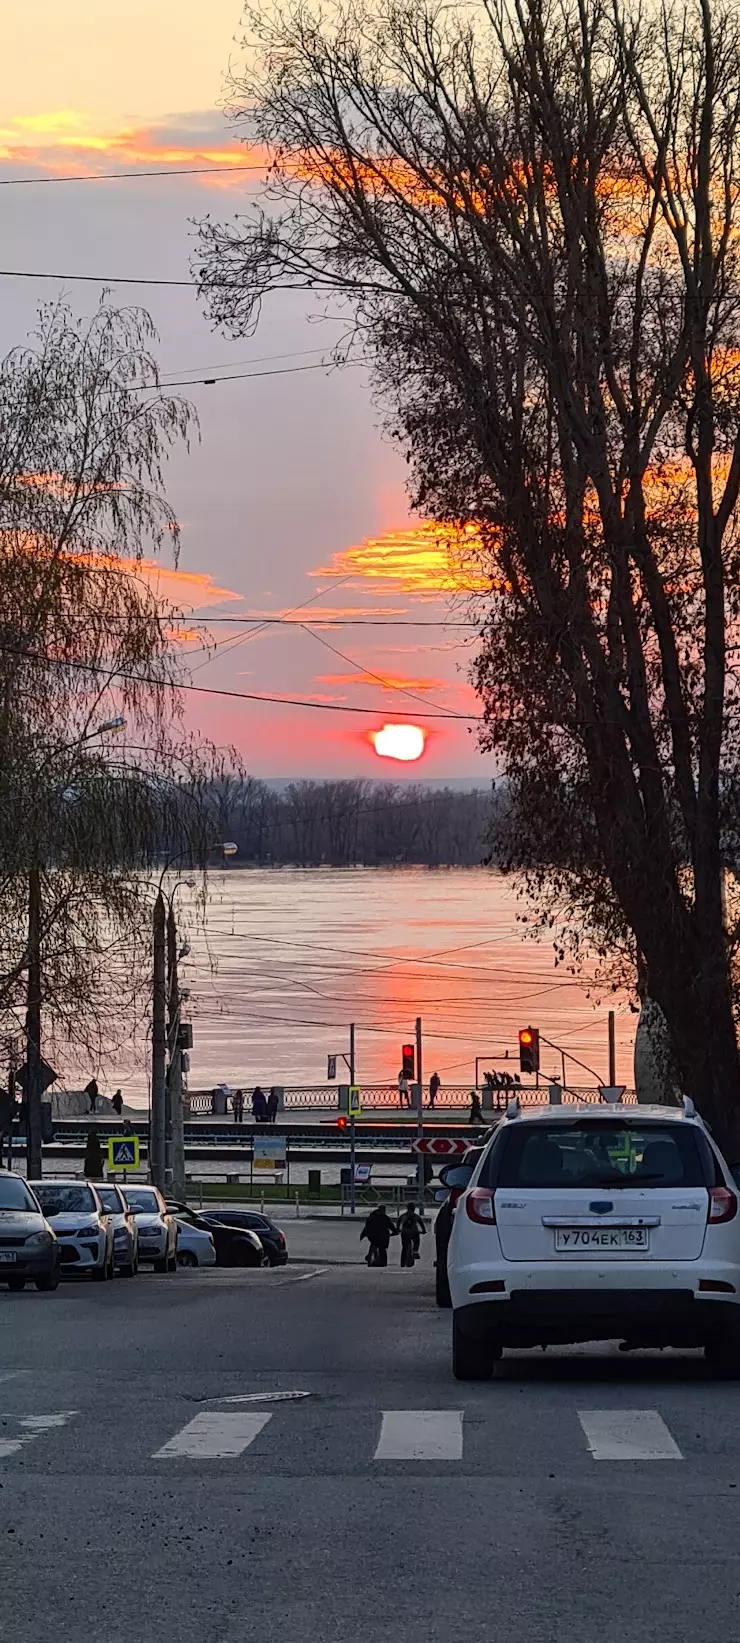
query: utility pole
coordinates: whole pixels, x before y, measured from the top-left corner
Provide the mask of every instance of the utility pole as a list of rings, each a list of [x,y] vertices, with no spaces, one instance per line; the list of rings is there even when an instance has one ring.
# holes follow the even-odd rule
[[[349,1116],[350,1128],[350,1168],[351,1172],[350,1187],[350,1214],[354,1217],[356,1213],[356,1195],[355,1172],[356,1155],[355,1138],[355,1122],[354,1111],[352,1107],[352,1097],[350,1097],[350,1112]],[[349,1031],[350,1035],[349,1046],[349,1063],[350,1089],[355,1086],[355,1026],[352,1022]]]
[[[616,1086],[616,1065],[615,1042],[615,1012],[611,1009],[608,1013],[608,1051],[609,1073],[608,1082],[611,1087]]]
[[[165,912],[164,899],[160,888],[155,902],[153,917],[153,995],[152,1018],[152,1105],[150,1147],[150,1172],[154,1184],[163,1191],[165,1184],[166,1107],[166,1037]]]
[[[30,1179],[40,1179],[42,1175],[41,1052],[41,898],[40,871],[38,863],[33,863],[29,869],[28,890],[28,957],[26,1035],[26,1098],[27,1174]]]
[[[170,903],[167,921],[168,1009],[168,1056],[166,1134],[167,1149],[165,1175],[167,1188],[178,1201],[183,1201],[185,1194],[184,1122],[182,1096],[182,1054],[179,1041],[180,1035],[181,1002],[179,993],[177,931],[173,904]]]
[[[416,1019],[416,1069],[417,1091],[417,1136],[419,1140],[423,1139],[423,1077],[422,1054],[422,1021],[420,1017]],[[424,1156],[420,1151],[417,1158],[417,1188],[419,1204],[419,1210],[422,1216],[424,1212],[424,1191],[425,1187]]]

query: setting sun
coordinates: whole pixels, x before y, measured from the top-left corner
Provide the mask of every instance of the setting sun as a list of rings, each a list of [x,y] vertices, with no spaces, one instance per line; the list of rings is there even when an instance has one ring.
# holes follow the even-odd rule
[[[382,730],[370,732],[370,738],[379,757],[389,758],[405,762],[415,761],[420,758],[424,750],[426,733],[417,725],[392,723],[383,725]]]

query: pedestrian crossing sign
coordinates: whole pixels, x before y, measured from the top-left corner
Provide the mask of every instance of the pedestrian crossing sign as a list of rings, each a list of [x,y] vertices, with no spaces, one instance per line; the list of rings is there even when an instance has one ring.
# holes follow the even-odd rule
[[[361,1095],[360,1088],[356,1086],[350,1086],[348,1093],[348,1115],[351,1117],[359,1117],[361,1113]]]
[[[108,1157],[107,1164],[110,1171],[138,1169],[140,1164],[140,1146],[139,1137],[135,1135],[112,1137],[108,1138]]]

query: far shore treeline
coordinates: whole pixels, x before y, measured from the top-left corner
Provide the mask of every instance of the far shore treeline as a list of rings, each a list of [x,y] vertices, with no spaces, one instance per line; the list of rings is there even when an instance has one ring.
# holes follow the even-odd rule
[[[489,787],[459,791],[449,787],[431,788],[425,784],[377,783],[361,779],[290,782],[278,790],[257,779],[226,776],[212,785],[208,797],[215,832],[220,839],[232,841],[239,849],[234,865],[411,865],[479,865],[489,854],[495,797]]]

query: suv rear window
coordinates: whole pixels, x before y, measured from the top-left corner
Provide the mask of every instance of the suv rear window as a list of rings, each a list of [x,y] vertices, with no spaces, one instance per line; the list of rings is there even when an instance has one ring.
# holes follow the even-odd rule
[[[715,1157],[700,1130],[694,1126],[679,1124],[609,1122],[587,1119],[570,1122],[519,1124],[506,1135],[506,1144],[496,1159],[494,1148],[490,1159],[488,1184],[508,1188],[534,1188],[705,1187],[716,1183]]]

